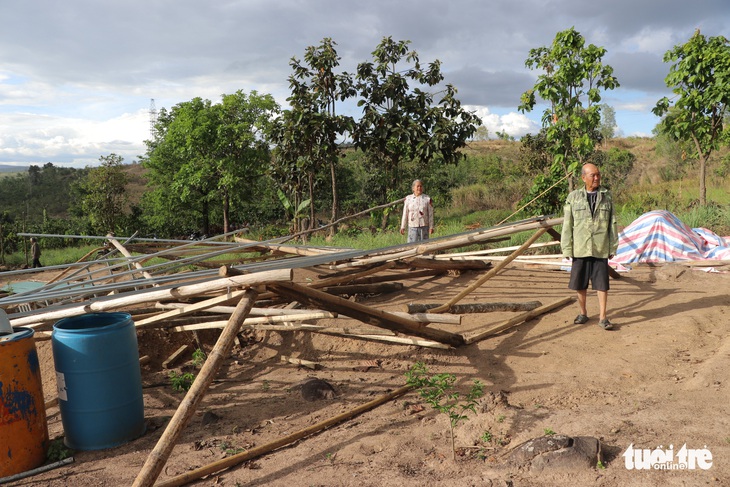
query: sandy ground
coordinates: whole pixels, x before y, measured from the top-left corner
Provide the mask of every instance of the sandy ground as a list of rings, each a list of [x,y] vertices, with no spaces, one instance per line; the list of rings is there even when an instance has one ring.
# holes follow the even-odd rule
[[[549,486],[554,485],[641,486],[730,485],[730,406],[727,374],[730,369],[730,324],[726,316],[730,299],[730,274],[703,272],[676,265],[636,268],[613,281],[608,303],[615,330],[606,332],[597,326],[595,293],[589,293],[590,323],[574,326],[577,304],[567,305],[492,338],[449,351],[299,332],[258,332],[234,350],[179,439],[159,478],[160,482],[243,451],[260,446],[347,411],[405,385],[405,373],[417,360],[425,363],[431,373],[453,373],[463,394],[475,378],[484,383],[486,393],[476,409],[456,430],[457,459],[453,461],[447,417],[424,405],[415,391],[297,442],[192,484],[196,485],[303,486]],[[75,463],[13,484],[55,486],[110,486],[131,485],[184,395],[172,390],[160,362],[181,343],[193,342],[190,335],[160,331],[139,334],[140,354],[153,357],[143,368],[146,434],[112,450],[74,452]],[[461,302],[536,301],[548,304],[569,295],[566,271],[512,266]],[[509,462],[510,453],[524,442],[550,433],[599,438],[602,450],[599,466]],[[477,279],[477,273],[409,281],[405,292],[370,297],[363,302],[387,310],[402,310],[405,303],[443,303]],[[713,460],[710,469],[628,469],[623,454],[631,444],[636,449],[710,451]],[[431,325],[448,331],[471,332],[498,324],[520,313],[500,312],[464,315],[460,325]],[[329,381],[337,394],[334,398],[307,402],[296,385],[310,376]],[[39,342],[46,398],[56,397],[50,342]],[[64,435],[59,410],[49,409],[48,425],[51,439]],[[282,354],[320,363],[317,371],[282,362]],[[358,321],[332,320],[333,326],[362,326]],[[204,335],[209,351],[217,335],[213,332]]]

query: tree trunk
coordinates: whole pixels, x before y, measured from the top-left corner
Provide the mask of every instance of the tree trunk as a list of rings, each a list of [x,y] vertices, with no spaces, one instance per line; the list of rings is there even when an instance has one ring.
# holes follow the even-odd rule
[[[699,202],[701,206],[706,206],[706,171],[707,161],[710,155],[704,155],[700,157],[699,164]]]
[[[331,219],[330,223],[333,223],[337,221],[339,212],[338,203],[338,198],[336,176],[336,166],[334,160],[331,160],[330,163],[331,181],[332,187],[332,202]],[[329,232],[330,236],[334,236],[337,231],[337,225],[332,225]]]
[[[204,201],[202,207],[203,227],[203,231],[205,235],[209,235],[210,233],[209,207],[208,201]]]
[[[229,232],[229,221],[230,199],[229,192],[225,190],[223,198],[223,233],[226,234]]]

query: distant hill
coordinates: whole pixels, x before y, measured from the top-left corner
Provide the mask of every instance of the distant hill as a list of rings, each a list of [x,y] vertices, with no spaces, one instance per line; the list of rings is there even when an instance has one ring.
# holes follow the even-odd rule
[[[29,166],[4,165],[0,164],[0,173],[8,173],[27,172],[29,168]]]

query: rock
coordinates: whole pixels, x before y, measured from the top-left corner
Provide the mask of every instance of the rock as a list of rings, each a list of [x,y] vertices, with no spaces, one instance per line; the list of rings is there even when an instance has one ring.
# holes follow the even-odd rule
[[[570,470],[594,468],[600,459],[601,451],[601,445],[599,440],[593,437],[582,436],[572,437],[564,435],[549,435],[530,440],[516,447],[509,455],[509,461],[522,467],[527,467],[535,473],[547,469],[565,469]]]
[[[303,398],[308,401],[313,401],[327,399],[332,399],[337,396],[332,385],[325,381],[314,377],[311,377],[292,387],[292,389],[299,388],[301,389],[301,393]]]

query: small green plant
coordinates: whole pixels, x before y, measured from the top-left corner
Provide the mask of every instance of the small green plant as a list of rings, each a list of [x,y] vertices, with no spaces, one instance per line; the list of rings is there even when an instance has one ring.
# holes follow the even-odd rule
[[[505,421],[506,417],[505,415],[499,415],[496,420],[497,420],[498,423],[503,423]]]
[[[596,465],[598,469],[605,469],[606,467],[604,463],[599,459],[597,462],[597,465]]]
[[[550,428],[545,428],[544,430],[544,434],[550,436],[550,435],[554,435],[557,433]]]
[[[193,365],[197,368],[201,367],[207,358],[205,352],[199,348],[192,353],[192,361]]]
[[[484,394],[483,385],[479,380],[474,380],[471,390],[463,399],[459,393],[453,390],[456,379],[453,374],[441,373],[429,377],[427,367],[421,362],[416,362],[406,373],[407,384],[418,390],[420,396],[434,409],[448,416],[450,429],[453,461],[456,461],[456,454],[454,429],[459,423],[468,419],[467,412],[475,413],[476,401]]]
[[[47,455],[47,460],[50,462],[57,462],[65,459],[69,457],[73,454],[73,451],[67,448],[66,447],[63,441],[63,438],[57,438],[51,442],[48,448]]]
[[[481,441],[485,443],[489,443],[492,441],[493,437],[491,432],[486,430],[480,438]]]
[[[172,370],[169,375],[169,376],[173,390],[180,392],[188,391],[192,385],[195,378],[195,375],[189,372],[180,374]]]
[[[262,383],[262,391],[265,392],[269,391],[270,389],[270,382],[267,380],[263,380]]]
[[[227,442],[222,442],[220,445],[221,450],[227,455],[236,455],[244,451],[246,450],[244,448],[236,447],[232,445]]]

